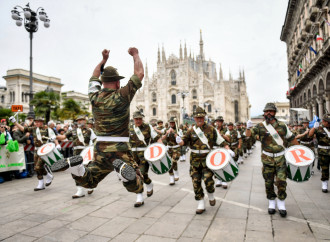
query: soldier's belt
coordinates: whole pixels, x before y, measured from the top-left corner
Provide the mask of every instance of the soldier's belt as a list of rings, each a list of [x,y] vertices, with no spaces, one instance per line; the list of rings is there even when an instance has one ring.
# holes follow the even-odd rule
[[[325,149],[330,149],[330,146],[324,146],[318,145],[318,148]]]
[[[141,151],[145,151],[147,147],[135,147],[133,148],[132,149],[133,152]]]
[[[103,136],[97,136],[97,141],[112,142],[129,142],[129,137],[119,137]]]
[[[219,146],[213,146],[213,149],[217,149],[221,147]]]
[[[173,146],[166,146],[169,148],[176,148],[180,147],[180,145],[177,145]]]
[[[232,146],[238,144],[238,142],[234,142],[234,143],[229,144]]]
[[[313,143],[313,141],[305,142],[307,141],[300,141],[301,144],[309,144]]]
[[[199,150],[191,149],[191,152],[199,154],[203,154],[208,153],[211,151],[209,150]]]
[[[280,152],[276,153],[272,153],[264,151],[262,151],[262,153],[270,157],[277,157],[281,156],[285,154],[285,151]]]
[[[83,146],[74,146],[73,149],[74,150],[83,149],[87,147]]]

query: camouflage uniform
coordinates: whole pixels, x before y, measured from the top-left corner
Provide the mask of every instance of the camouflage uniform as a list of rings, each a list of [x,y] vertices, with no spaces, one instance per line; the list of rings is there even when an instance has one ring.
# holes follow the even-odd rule
[[[239,156],[242,156],[243,158],[243,153],[246,153],[246,149],[245,130],[245,129],[241,127],[238,129],[237,130],[240,134],[242,141],[241,149],[239,149]]]
[[[148,145],[155,142],[159,139],[161,135],[159,133],[156,137],[152,138],[151,131],[151,129],[149,125],[145,123],[141,123],[143,124],[137,128],[143,133],[145,143],[139,139],[135,132],[133,124],[132,126],[131,126],[129,131],[130,135],[130,142],[132,149],[134,160],[136,161],[143,176],[143,180],[145,184],[149,184],[153,181],[148,177],[149,163],[145,160],[144,155],[144,151]]]
[[[214,193],[214,186],[213,173],[206,165],[206,158],[210,150],[207,145],[203,143],[195,132],[191,127],[183,138],[184,143],[191,149],[190,160],[190,175],[192,179],[193,186],[195,195],[195,200],[200,200],[204,198],[204,194],[201,183],[203,178],[206,189],[208,193]],[[200,128],[208,140],[208,143],[211,149],[216,145],[217,138],[217,134],[216,129],[212,126],[206,123]],[[228,144],[224,141],[219,145],[222,147]],[[200,151],[206,153],[199,153]]]
[[[138,169],[138,165],[134,160],[129,142],[129,131],[128,127],[129,123],[129,110],[130,104],[136,92],[142,85],[141,80],[135,75],[133,75],[128,82],[127,85],[119,89],[113,89],[105,88],[101,89],[101,81],[96,77],[92,77],[89,82],[89,97],[91,102],[93,115],[95,122],[95,133],[98,137],[97,140],[103,137],[111,138],[115,141],[96,141],[94,148],[94,160],[90,162],[86,168],[84,176],[75,178],[84,188],[95,188],[99,182],[103,180],[106,176],[114,170],[114,167],[112,163],[115,159],[120,159],[133,167],[133,168]],[[143,180],[138,175],[136,180],[123,183],[126,188],[129,192],[142,193],[143,191]],[[103,81],[105,81],[104,76],[105,71],[101,77]],[[123,140],[121,142],[117,140]],[[106,67],[109,68],[115,68],[111,67]]]
[[[47,172],[44,166],[45,166],[45,162],[37,155],[37,150],[48,141],[48,129],[41,127],[39,128],[42,139],[42,141],[38,140],[37,137],[36,133],[37,127],[25,127],[23,133],[25,133],[29,132],[29,133],[33,134],[34,148],[35,146],[34,153],[34,170],[36,171],[38,180],[42,180],[43,178],[43,176],[47,175]]]
[[[174,127],[172,132],[166,136],[166,138],[164,141],[166,142],[168,149],[168,151],[167,151],[169,155],[172,159],[172,165],[170,171],[169,169],[169,173],[171,176],[175,174],[174,173],[173,170],[177,171],[178,170],[178,166],[177,163],[180,157],[181,151],[181,146],[176,143],[176,139],[175,135],[179,135],[177,132],[175,127]],[[169,128],[165,130],[165,134],[170,128],[169,126]]]
[[[309,137],[308,132],[307,134],[300,138],[300,144],[309,148],[313,150],[314,148],[313,137]],[[309,128],[301,128],[300,130],[299,128],[298,135],[305,133],[308,129]]]
[[[286,161],[284,156],[284,147],[277,144],[265,127],[262,122],[251,128],[252,137],[258,135],[262,146],[262,152],[266,152],[274,154],[278,153],[283,152],[283,155],[276,157],[272,157],[263,153],[261,155],[261,160],[263,164],[262,172],[265,182],[266,193],[269,200],[274,200],[277,196],[281,200],[285,200],[286,196],[286,184],[287,172]],[[272,125],[279,135],[283,141],[285,146],[287,146],[289,142],[293,141],[295,137],[289,130],[285,124],[285,123],[276,120]],[[276,185],[278,189],[278,195],[275,194],[274,187],[274,179],[276,175]]]
[[[329,172],[330,152],[330,138],[327,134],[323,128],[324,127],[319,126],[319,128],[315,130],[316,137],[318,141],[318,158],[319,162],[322,172],[321,181],[328,181],[329,179]],[[329,132],[330,132],[330,128],[324,128]]]
[[[230,143],[229,145],[231,150],[235,153],[235,157],[233,158],[235,162],[237,162],[239,157],[239,151],[238,147],[239,143],[239,139],[241,139],[240,133],[235,129],[231,130],[230,132],[229,128],[226,133],[224,134],[230,138]],[[229,123],[229,125],[232,125],[232,123]]]

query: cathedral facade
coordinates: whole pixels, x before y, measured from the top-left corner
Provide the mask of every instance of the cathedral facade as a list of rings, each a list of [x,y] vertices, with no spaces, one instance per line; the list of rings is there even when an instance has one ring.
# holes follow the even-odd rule
[[[202,34],[200,34],[200,53],[196,58],[190,53],[188,57],[186,43],[183,49],[180,43],[179,57],[172,54],[167,58],[163,46],[161,53],[159,48],[158,50],[157,70],[150,78],[148,75],[148,66],[145,67],[145,75],[142,88],[138,90],[131,104],[131,115],[138,107],[145,115],[145,121],[150,122],[154,122],[159,119],[167,122],[170,117],[175,116],[181,124],[184,117],[189,119],[198,105],[205,109],[209,118],[214,118],[221,115],[228,122],[247,121],[250,117],[250,104],[246,89],[245,76],[244,71],[240,71],[238,79],[233,79],[231,73],[228,80],[224,80],[221,64],[218,75],[216,69],[216,64],[211,60],[206,60],[203,49],[203,45]]]

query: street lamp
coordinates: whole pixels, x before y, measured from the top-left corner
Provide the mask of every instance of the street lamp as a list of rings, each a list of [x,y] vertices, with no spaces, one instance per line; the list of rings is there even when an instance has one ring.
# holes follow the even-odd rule
[[[30,91],[29,95],[30,103],[33,98],[33,92],[32,61],[32,45],[33,33],[38,31],[38,20],[37,15],[39,18],[39,20],[44,22],[44,27],[48,28],[50,25],[50,20],[49,20],[47,15],[44,11],[44,9],[40,7],[35,11],[31,10],[29,4],[29,2],[24,8],[20,6],[16,5],[12,11],[11,11],[13,20],[16,20],[16,24],[19,28],[22,24],[23,19],[20,14],[24,14],[24,26],[28,33],[29,31],[30,43]],[[29,104],[29,111],[28,116],[35,116],[34,110],[33,109],[33,105]],[[21,8],[21,11],[17,10]]]
[[[187,91],[180,91],[182,92],[178,92],[177,94],[179,97],[180,95],[183,100],[182,113],[182,124],[184,121],[184,117],[185,113],[184,102],[185,96],[186,98],[189,94],[189,92]]]

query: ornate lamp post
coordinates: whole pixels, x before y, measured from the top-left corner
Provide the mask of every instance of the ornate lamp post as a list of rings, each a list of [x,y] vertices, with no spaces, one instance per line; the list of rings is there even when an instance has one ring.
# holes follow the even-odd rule
[[[185,96],[186,98],[189,94],[189,93],[188,91],[180,91],[182,92],[178,92],[177,94],[179,97],[180,95],[183,101],[182,112],[182,124],[184,120],[185,110],[184,106],[184,102]]]
[[[32,45],[33,33],[38,31],[38,18],[40,19],[39,20],[44,22],[44,27],[48,28],[50,25],[50,20],[49,20],[47,15],[44,11],[44,9],[40,7],[35,11],[31,10],[29,4],[29,2],[24,8],[20,6],[15,6],[13,10],[11,11],[13,20],[16,20],[16,24],[19,28],[22,25],[23,19],[20,14],[22,14],[23,12],[24,18],[24,26],[27,32],[29,32],[30,42],[30,87],[29,100],[31,101],[33,98],[33,87],[32,66]],[[29,104],[29,111],[28,116],[35,116],[33,109],[33,105]],[[18,10],[20,9],[21,11]]]

